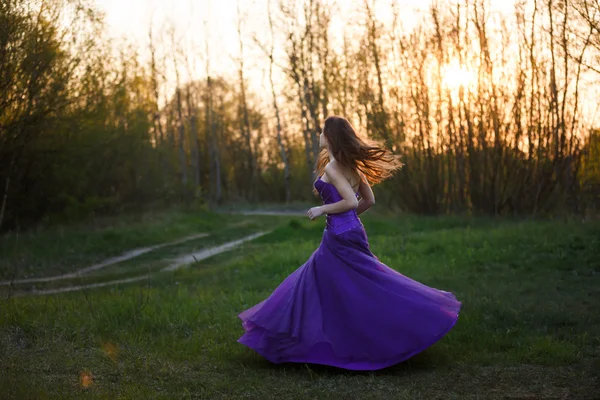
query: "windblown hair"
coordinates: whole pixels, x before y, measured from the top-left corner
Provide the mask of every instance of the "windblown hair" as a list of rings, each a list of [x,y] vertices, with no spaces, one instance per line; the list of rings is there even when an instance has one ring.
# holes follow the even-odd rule
[[[370,185],[378,184],[393,175],[396,170],[402,167],[399,157],[375,141],[358,137],[351,123],[345,118],[338,116],[330,116],[325,120],[323,132],[329,144],[329,150],[325,148],[321,150],[317,163],[316,170],[318,176],[322,175],[329,160],[329,151],[337,161],[352,170],[362,172]]]

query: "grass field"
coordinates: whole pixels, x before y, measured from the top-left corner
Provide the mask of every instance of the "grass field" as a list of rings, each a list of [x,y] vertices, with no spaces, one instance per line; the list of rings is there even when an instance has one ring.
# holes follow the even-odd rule
[[[397,366],[374,372],[352,372],[324,366],[295,364],[273,365],[235,341],[243,333],[237,313],[262,300],[290,273],[300,266],[319,244],[324,222],[294,217],[243,216],[174,212],[149,217],[46,229],[25,234],[0,237],[0,280],[68,273],[136,247],[171,241],[194,233],[207,232],[211,236],[156,250],[73,280],[14,285],[22,294],[33,288],[53,288],[149,273],[151,277],[141,282],[52,295],[11,297],[6,286],[0,286],[0,399],[234,399],[600,399],[600,225],[596,222],[552,221],[520,221],[458,217],[369,216],[363,219],[373,251],[382,262],[425,284],[452,292],[464,303],[457,325],[444,339],[426,351]],[[174,256],[236,239],[255,231],[273,231],[267,235],[229,251],[172,272],[159,271]]]

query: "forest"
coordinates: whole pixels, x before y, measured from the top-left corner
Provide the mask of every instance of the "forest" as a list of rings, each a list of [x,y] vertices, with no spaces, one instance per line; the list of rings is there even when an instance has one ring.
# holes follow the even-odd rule
[[[81,220],[89,216],[182,205],[265,204],[315,201],[311,189],[323,120],[333,114],[346,116],[362,135],[379,141],[399,155],[405,166],[392,178],[374,189],[380,205],[394,211],[421,214],[481,214],[499,216],[595,215],[600,209],[600,127],[598,115],[600,74],[600,3],[596,0],[520,0],[506,16],[491,11],[487,0],[433,2],[411,27],[405,27],[401,8],[391,3],[386,21],[378,20],[375,0],[360,1],[351,15],[341,15],[333,2],[318,0],[269,0],[266,4],[264,30],[258,35],[245,30],[249,15],[238,6],[239,18],[229,29],[239,42],[235,74],[224,73],[210,60],[215,49],[207,39],[199,49],[203,63],[199,69],[172,30],[148,28],[148,45],[144,49],[109,39],[102,14],[90,0],[5,0],[0,3],[0,230],[22,229],[47,221]],[[249,66],[258,62],[265,66],[267,84],[260,91],[251,82]]]

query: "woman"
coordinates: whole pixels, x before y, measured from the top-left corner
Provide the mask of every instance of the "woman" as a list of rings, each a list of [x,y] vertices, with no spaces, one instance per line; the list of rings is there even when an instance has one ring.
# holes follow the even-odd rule
[[[322,149],[317,166],[318,178],[314,185],[325,204],[310,209],[307,214],[311,220],[326,214],[326,226],[320,246],[305,263],[282,282],[267,299],[240,314],[245,333],[238,341],[275,363],[292,362],[323,364],[354,370],[377,370],[400,362],[424,350],[442,338],[456,323],[461,305],[451,293],[429,287],[413,280],[384,265],[372,253],[362,224],[358,216],[376,203],[370,184],[380,183],[402,165],[388,150],[360,139],[349,122],[342,117],[332,116],[326,119],[320,141]]]

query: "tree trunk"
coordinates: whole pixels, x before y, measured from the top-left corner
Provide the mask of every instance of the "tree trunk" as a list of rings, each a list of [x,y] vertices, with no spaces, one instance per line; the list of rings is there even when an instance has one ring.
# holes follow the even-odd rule
[[[7,174],[5,184],[1,207],[0,210],[0,232],[1,232],[6,210],[8,199],[8,195],[10,188],[11,176],[14,169],[15,162],[16,158],[16,153],[13,152]]]
[[[287,204],[291,202],[291,184],[290,167],[285,147],[283,143],[280,115],[273,79],[274,49],[274,33],[272,17],[270,6],[271,6],[271,1],[269,0],[268,5],[268,16],[271,35],[271,46],[269,56],[269,78],[276,119],[277,140],[279,147],[282,161],[284,164],[285,200]]]
[[[185,127],[182,110],[181,93],[181,89],[178,87],[176,94],[177,98],[178,127],[179,135],[179,153],[182,184],[186,187],[188,179],[187,172],[187,159],[185,149]]]
[[[257,165],[252,148],[251,137],[251,129],[249,119],[246,95],[246,91],[244,71],[244,51],[242,29],[242,17],[240,11],[240,5],[238,0],[237,7],[238,18],[237,21],[237,30],[239,41],[239,46],[240,56],[238,70],[240,85],[241,104],[242,112],[240,126],[241,134],[245,141],[247,158],[246,162],[248,171],[250,174],[250,179],[248,183],[248,189],[250,200],[252,201],[256,200],[256,187]]]

